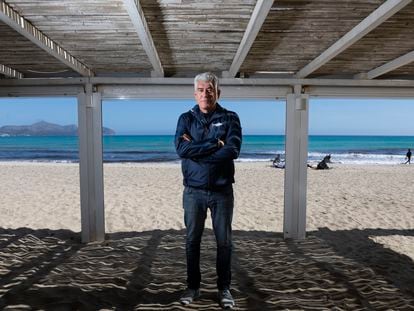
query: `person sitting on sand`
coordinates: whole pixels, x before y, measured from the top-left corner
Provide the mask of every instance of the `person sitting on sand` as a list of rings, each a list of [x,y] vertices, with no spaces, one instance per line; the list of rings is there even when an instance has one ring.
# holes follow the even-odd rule
[[[323,162],[324,161],[327,163],[331,163],[331,154],[327,155],[323,158]]]
[[[406,165],[407,163],[410,164],[412,154],[410,149],[409,148],[406,154],[407,161],[405,163]]]
[[[318,163],[316,167],[314,167],[308,164],[308,167],[319,170],[326,169],[330,169],[327,163],[331,163],[330,158],[332,157],[329,155],[327,156],[326,156]]]
[[[276,157],[274,158],[272,162],[273,166],[274,166],[280,163],[281,159],[281,158],[280,154],[276,154]]]
[[[275,158],[274,158],[272,162],[272,166],[276,168],[285,168],[285,162],[281,160],[281,155],[279,154],[277,154]]]
[[[318,163],[316,169],[320,170],[323,169],[329,169],[329,166],[327,164],[328,159],[325,157],[323,160]]]

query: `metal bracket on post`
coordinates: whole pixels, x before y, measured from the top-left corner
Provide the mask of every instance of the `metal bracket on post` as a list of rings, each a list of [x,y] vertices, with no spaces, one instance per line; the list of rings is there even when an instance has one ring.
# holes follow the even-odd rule
[[[89,83],[85,85],[85,91],[78,95],[78,119],[79,141],[80,174],[81,218],[82,242],[86,243],[90,242],[101,241],[105,239],[104,203],[103,180],[102,133],[102,105],[101,94],[93,91],[93,85]]]
[[[307,179],[307,164],[308,142],[308,110],[309,96],[302,93],[302,87],[295,84],[293,93],[287,95],[286,110],[286,136],[285,157],[286,161],[285,170],[284,216],[284,238],[303,239],[306,235],[306,201]]]
[[[85,83],[85,93],[87,97],[92,97],[93,95],[93,87],[91,83],[87,83],[86,85]],[[94,102],[92,99],[90,100],[85,100],[86,108],[93,108]]]

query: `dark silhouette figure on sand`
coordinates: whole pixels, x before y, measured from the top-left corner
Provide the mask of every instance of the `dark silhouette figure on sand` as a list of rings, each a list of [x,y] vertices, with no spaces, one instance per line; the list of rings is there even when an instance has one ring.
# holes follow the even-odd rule
[[[319,170],[327,169],[331,169],[330,168],[328,165],[328,163],[331,163],[331,154],[327,155],[318,163],[316,167],[314,167],[308,164],[308,167]]]
[[[283,168],[281,169],[285,168],[285,164],[284,160],[281,159],[281,155],[279,154],[277,154],[275,158],[272,161],[272,166],[276,168]]]
[[[411,160],[411,158],[412,154],[410,149],[409,148],[406,154],[407,161],[404,163],[407,164],[407,163],[410,164]]]

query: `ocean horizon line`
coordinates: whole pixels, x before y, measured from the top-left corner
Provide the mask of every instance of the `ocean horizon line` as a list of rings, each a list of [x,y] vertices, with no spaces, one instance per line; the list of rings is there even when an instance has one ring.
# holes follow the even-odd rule
[[[339,137],[414,137],[414,133],[413,135],[395,135],[375,134],[310,134],[307,136],[321,136],[328,137],[332,136]],[[175,134],[127,134],[119,133],[121,134],[105,135],[105,137],[116,136],[175,136]],[[243,136],[287,136],[284,134],[243,134]]]
[[[397,135],[379,134],[308,134],[308,137],[414,137],[414,135],[405,135],[401,134]],[[146,137],[157,136],[165,136],[172,137],[176,134],[146,134],[138,133],[134,134],[126,133],[115,133],[117,134],[102,135],[103,137],[124,136],[142,136]],[[0,138],[7,138],[14,137],[12,138],[23,137],[40,137],[38,138],[45,137],[78,137],[78,135],[9,135],[1,134]],[[280,136],[284,137],[287,134],[255,134],[248,133],[242,135],[245,136]]]

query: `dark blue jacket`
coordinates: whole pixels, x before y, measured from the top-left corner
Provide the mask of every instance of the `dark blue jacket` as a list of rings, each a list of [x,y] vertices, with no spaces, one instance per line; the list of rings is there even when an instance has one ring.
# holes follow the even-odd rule
[[[218,190],[223,189],[234,183],[234,165],[233,160],[239,156],[242,139],[241,127],[238,115],[234,112],[226,110],[218,104],[215,111],[212,114],[208,121],[197,105],[187,112],[182,114],[179,118],[175,138],[175,145],[177,153],[182,159],[182,170],[184,179],[183,181],[184,185],[203,189]],[[191,136],[192,140],[190,142],[183,139],[184,134]],[[218,139],[224,141],[225,145],[221,148],[218,143]]]

